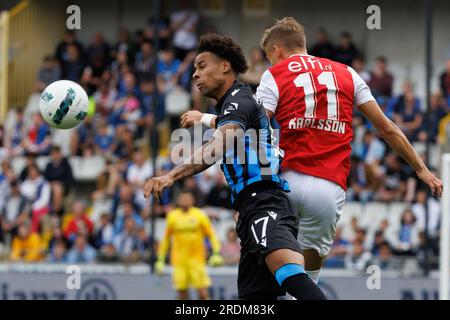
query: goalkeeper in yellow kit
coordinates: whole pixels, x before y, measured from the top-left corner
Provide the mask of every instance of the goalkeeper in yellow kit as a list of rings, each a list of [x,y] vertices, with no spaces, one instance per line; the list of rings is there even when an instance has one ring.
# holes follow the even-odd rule
[[[174,288],[178,291],[178,299],[185,300],[189,298],[188,291],[189,286],[198,290],[199,299],[209,299],[208,289],[211,284],[211,280],[207,272],[207,267],[206,263],[207,255],[207,249],[205,243],[205,236],[209,239],[213,253],[208,262],[212,266],[217,266],[223,264],[223,259],[220,254],[220,242],[213,228],[210,220],[206,214],[198,208],[194,207],[194,198],[192,193],[188,191],[184,191],[178,196],[177,203],[178,207],[168,213],[166,220],[166,229],[158,251],[158,259],[155,265],[155,269],[157,273],[161,273],[165,266],[165,258],[170,245],[171,249],[170,261],[173,267],[173,272],[172,276]]]

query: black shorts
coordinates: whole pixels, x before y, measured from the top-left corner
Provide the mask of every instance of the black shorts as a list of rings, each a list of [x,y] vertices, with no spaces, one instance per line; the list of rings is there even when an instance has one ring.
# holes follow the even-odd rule
[[[238,291],[240,299],[276,299],[276,297],[285,295],[285,291],[279,286],[274,276],[268,268],[265,262],[265,256],[272,251],[279,249],[289,249],[302,253],[297,237],[299,218],[290,199],[284,191],[277,189],[260,189],[253,192],[247,193],[244,198],[240,198],[240,204],[238,208],[239,216],[236,227],[237,233],[241,241],[241,256],[239,264],[238,281]]]

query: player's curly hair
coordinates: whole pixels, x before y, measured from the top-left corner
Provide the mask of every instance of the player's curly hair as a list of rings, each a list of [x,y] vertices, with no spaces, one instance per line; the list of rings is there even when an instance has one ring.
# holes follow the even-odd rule
[[[226,60],[230,62],[232,68],[237,74],[244,73],[248,70],[248,65],[246,60],[239,45],[236,44],[231,38],[212,33],[214,34],[208,34],[201,36],[197,48],[197,53],[210,52],[221,58]]]

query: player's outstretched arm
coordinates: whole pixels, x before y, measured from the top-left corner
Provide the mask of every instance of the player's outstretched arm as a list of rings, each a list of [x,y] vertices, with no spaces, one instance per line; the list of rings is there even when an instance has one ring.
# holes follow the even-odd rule
[[[186,160],[181,164],[177,166],[166,175],[149,179],[145,184],[144,189],[144,197],[148,200],[151,194],[153,194],[157,202],[162,196],[164,188],[172,186],[177,181],[196,174],[205,170],[218,161],[222,159],[226,146],[226,134],[235,132],[237,130],[242,129],[240,125],[234,122],[230,122],[218,127],[210,141],[198,149]]]
[[[374,126],[378,130],[380,135],[390,146],[397,153],[413,168],[420,179],[426,183],[431,189],[433,194],[440,197],[443,189],[443,185],[442,181],[433,175],[426,166],[401,130],[389,119],[384,114],[376,102],[372,100],[361,105],[358,108],[364,115]]]
[[[212,114],[204,113],[201,112],[196,110],[192,110],[184,113],[181,117],[181,127],[184,128],[188,128],[194,126],[194,124],[200,122],[206,126],[210,128],[215,128],[216,126],[216,120],[217,116]],[[270,119],[273,115],[273,112],[267,109],[265,109],[266,113]]]

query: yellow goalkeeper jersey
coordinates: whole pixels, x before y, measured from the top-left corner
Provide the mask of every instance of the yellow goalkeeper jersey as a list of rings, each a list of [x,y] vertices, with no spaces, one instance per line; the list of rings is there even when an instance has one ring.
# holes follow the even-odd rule
[[[190,263],[199,264],[206,264],[206,259],[207,249],[205,243],[205,238],[209,239],[213,252],[220,252],[220,242],[216,235],[209,218],[203,211],[195,207],[191,207],[186,213],[178,208],[169,212],[166,219],[167,222],[164,236],[161,241],[158,253],[158,257],[165,257],[170,245],[171,247],[171,254],[170,259],[173,266],[181,265]]]

